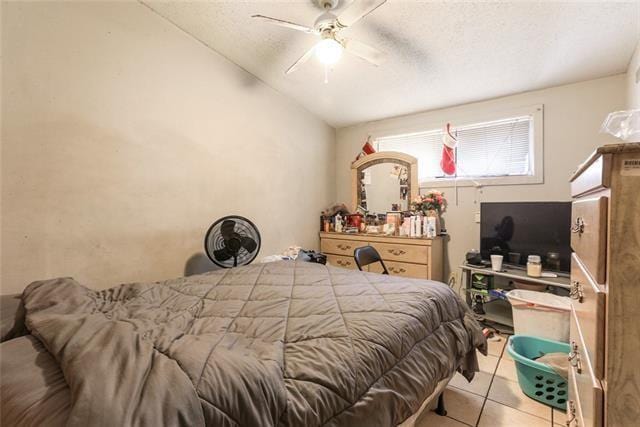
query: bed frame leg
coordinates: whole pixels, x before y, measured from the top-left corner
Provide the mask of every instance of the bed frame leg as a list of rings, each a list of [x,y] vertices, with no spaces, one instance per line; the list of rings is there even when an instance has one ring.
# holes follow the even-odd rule
[[[444,401],[444,392],[445,391],[441,392],[438,398],[437,407],[435,410],[435,413],[441,416],[446,416],[447,414]]]

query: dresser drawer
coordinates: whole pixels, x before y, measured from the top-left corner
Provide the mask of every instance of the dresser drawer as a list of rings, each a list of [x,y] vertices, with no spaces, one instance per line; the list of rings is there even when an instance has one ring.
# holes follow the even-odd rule
[[[326,254],[347,255],[345,256],[353,257],[354,251],[357,247],[368,245],[365,242],[335,239],[324,239],[324,237],[321,241],[321,251]]]
[[[602,426],[603,391],[599,381],[594,375],[591,362],[586,352],[583,337],[577,320],[575,311],[572,309],[570,332],[570,341],[571,349],[569,374],[575,378],[575,394],[570,393],[570,399],[577,402],[584,426],[589,427]]]
[[[576,315],[584,341],[586,351],[590,359],[593,363],[594,373],[597,378],[602,379],[604,372],[604,333],[605,311],[605,299],[606,295],[593,281],[584,268],[578,256],[572,253],[571,272],[571,293],[572,305]]]
[[[571,182],[571,194],[574,197],[587,193],[610,187],[611,156],[606,154],[600,156]]]
[[[405,263],[390,261],[385,261],[385,265],[390,275],[394,275],[413,278],[428,279],[428,268],[426,264],[419,264]],[[382,268],[380,263],[375,263],[368,266],[370,272],[382,273]]]
[[[341,256],[334,255],[330,254],[326,254],[327,256],[327,263],[328,263],[334,266],[339,267],[351,269],[357,269],[357,266],[353,257]]]
[[[593,278],[599,283],[605,283],[606,275],[605,265],[606,257],[607,221],[608,197],[597,197],[599,198],[584,199],[573,202],[572,211],[571,236],[571,247],[577,254]]]
[[[428,260],[428,246],[379,243],[378,243],[370,243],[378,252],[383,260],[396,261],[412,263],[427,264]]]

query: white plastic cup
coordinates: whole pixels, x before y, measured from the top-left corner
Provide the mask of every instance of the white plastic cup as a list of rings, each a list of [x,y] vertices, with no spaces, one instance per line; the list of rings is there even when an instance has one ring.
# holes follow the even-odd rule
[[[503,256],[501,255],[492,255],[490,256],[491,260],[491,266],[493,271],[500,271],[502,270]]]

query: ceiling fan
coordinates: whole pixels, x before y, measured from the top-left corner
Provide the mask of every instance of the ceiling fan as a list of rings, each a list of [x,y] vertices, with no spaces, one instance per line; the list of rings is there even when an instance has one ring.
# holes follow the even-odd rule
[[[340,37],[339,32],[344,28],[350,27],[385,3],[388,0],[354,0],[350,6],[337,16],[330,11],[338,6],[339,0],[314,0],[324,11],[316,20],[312,28],[288,21],[261,15],[255,15],[251,17],[273,24],[303,32],[316,35],[321,39],[285,71],[285,75],[295,71],[315,53],[319,61],[327,66],[335,64],[340,58],[344,49],[376,66],[380,65],[386,59],[386,54],[374,47],[362,42],[348,38]]]

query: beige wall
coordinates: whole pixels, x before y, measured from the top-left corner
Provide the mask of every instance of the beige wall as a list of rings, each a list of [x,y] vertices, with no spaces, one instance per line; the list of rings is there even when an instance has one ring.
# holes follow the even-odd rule
[[[70,275],[91,287],[101,288],[128,281],[165,279],[182,275],[188,257],[202,250],[204,234],[212,221],[226,214],[241,214],[252,218],[262,232],[263,246],[259,257],[280,252],[290,244],[316,247],[319,211],[335,199],[335,130],[138,3],[51,3],[2,3],[2,252],[1,293],[20,292],[31,280]]]
[[[408,127],[424,123],[426,130],[442,126],[448,119],[455,123],[456,117],[467,117],[492,111],[506,111],[513,108],[544,104],[544,184],[496,186],[485,187],[478,190],[472,187],[458,188],[457,203],[454,188],[443,188],[450,206],[444,216],[446,226],[451,237],[447,249],[445,263],[446,274],[453,272],[459,277],[458,267],[468,249],[479,247],[479,224],[474,222],[474,213],[479,210],[479,203],[493,201],[561,201],[569,199],[568,179],[572,171],[600,144],[615,142],[615,139],[599,133],[599,129],[608,112],[623,108],[625,103],[625,75],[611,77],[521,94],[488,101],[372,122],[337,130],[336,190],[339,201],[350,201],[350,164],[359,151],[368,134],[396,130],[400,133]]]
[[[626,76],[627,86],[627,109],[640,109],[640,41],[639,41],[629,65]]]

